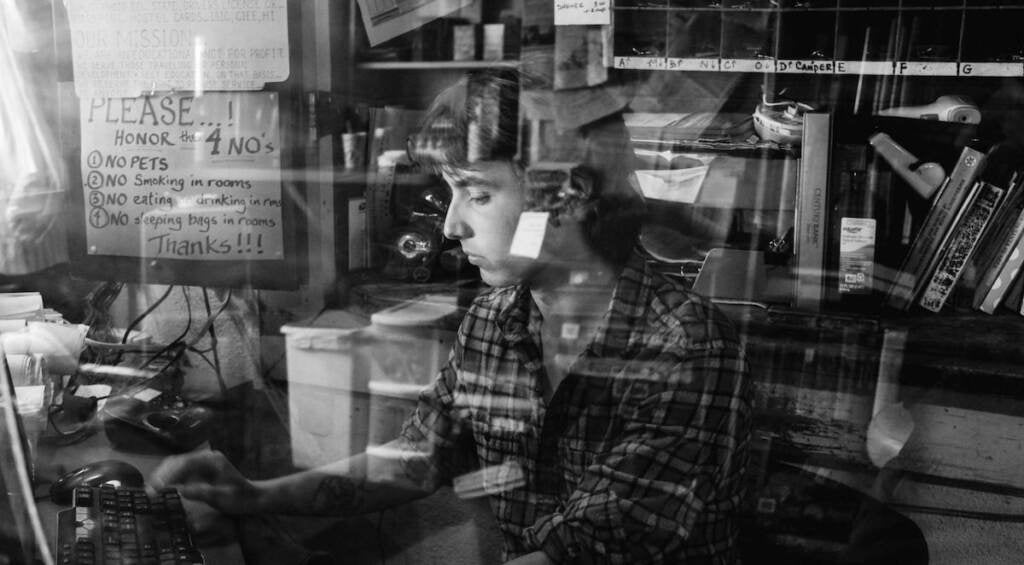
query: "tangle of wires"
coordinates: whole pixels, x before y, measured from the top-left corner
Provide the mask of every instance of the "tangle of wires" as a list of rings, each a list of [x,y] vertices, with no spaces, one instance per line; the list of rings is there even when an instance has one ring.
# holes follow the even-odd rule
[[[140,366],[124,371],[152,379],[160,377],[173,367],[177,367],[186,353],[192,352],[213,369],[222,393],[226,393],[226,385],[223,378],[218,350],[218,337],[214,326],[216,321],[230,303],[234,293],[229,289],[217,309],[213,309],[208,288],[202,288],[202,297],[207,318],[196,332],[192,333],[195,320],[188,290],[185,286],[170,285],[158,298],[128,324],[116,344],[87,337],[85,343],[90,353],[87,357],[101,365],[116,366],[123,364],[127,354],[139,354],[147,356]],[[79,397],[75,394],[79,387],[79,373],[72,375],[47,409],[50,427],[56,435],[55,441],[61,444],[74,443],[89,436],[91,430],[86,412],[95,412],[97,402],[107,397]],[[180,290],[185,305],[186,317],[184,326],[178,335],[166,344],[136,343],[129,341],[137,327],[169,298],[176,288]],[[199,343],[209,335],[209,345],[200,349]]]
[[[226,392],[226,388],[221,371],[219,357],[217,350],[217,336],[214,326],[217,319],[230,303],[233,292],[229,289],[221,304],[216,311],[212,309],[208,290],[203,288],[203,300],[207,315],[204,323],[192,337],[188,337],[192,329],[193,319],[192,307],[186,289],[182,286],[182,293],[186,308],[187,316],[185,326],[179,336],[152,355],[141,365],[140,369],[145,369],[160,360],[166,360],[164,364],[158,368],[157,377],[169,367],[173,366],[188,352],[194,353],[202,359],[214,370],[222,393]],[[203,350],[196,346],[208,333],[210,340],[210,345]],[[207,356],[208,352],[213,355],[213,362]]]

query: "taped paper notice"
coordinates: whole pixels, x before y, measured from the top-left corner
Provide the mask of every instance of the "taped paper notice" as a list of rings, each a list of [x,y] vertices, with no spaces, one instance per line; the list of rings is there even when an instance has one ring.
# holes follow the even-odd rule
[[[360,10],[370,45],[373,46],[407,32],[414,30],[435,19],[471,4],[473,0],[358,0]]]
[[[181,93],[135,98],[81,99],[81,173],[88,254],[103,255],[212,261],[235,260],[281,260],[284,255],[281,172],[280,167],[281,152],[277,92],[235,93],[216,92],[197,96]]]
[[[510,248],[510,254],[537,259],[539,255],[545,234],[549,216],[549,212],[522,212]]]
[[[166,0],[158,2],[126,2],[119,0],[67,0],[76,94],[82,99],[107,97],[134,98],[145,92],[180,90],[197,91],[260,91],[266,83],[285,81],[289,74],[289,51],[286,0],[241,1],[229,0]]]
[[[611,25],[611,0],[555,0],[555,26],[574,25]]]

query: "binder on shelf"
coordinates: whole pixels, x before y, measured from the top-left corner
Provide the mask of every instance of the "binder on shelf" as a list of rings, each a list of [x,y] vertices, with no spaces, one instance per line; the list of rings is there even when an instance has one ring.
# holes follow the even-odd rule
[[[950,228],[960,211],[985,163],[985,154],[968,146],[963,149],[953,170],[938,191],[921,227],[900,267],[889,289],[886,300],[887,305],[895,309],[907,311],[926,283],[927,274],[933,270],[939,250],[949,234]]]
[[[825,289],[825,265],[828,236],[827,225],[828,184],[832,146],[832,135],[833,123],[831,113],[804,113],[803,136],[799,183],[797,192],[795,222],[795,304],[797,308],[813,311],[821,310]]]
[[[1018,314],[1024,306],[1022,302],[1022,296],[1024,296],[1024,276],[1016,276],[1010,286],[1002,304],[1005,308]]]
[[[985,293],[983,299],[975,309],[988,314],[993,314],[998,307],[1004,303],[1016,282],[1019,271],[1024,259],[1024,238],[1018,238],[1015,242],[1007,261],[998,272],[991,286]]]
[[[975,186],[969,199],[962,208],[962,213],[951,230],[947,242],[942,246],[936,261],[936,267],[923,291],[919,304],[927,310],[938,312],[946,302],[959,279],[968,261],[1002,201],[1005,189],[986,182],[979,182]]]
[[[980,309],[1002,268],[1008,260],[1018,240],[1024,233],[1024,191],[1020,185],[1020,179],[1016,179],[1010,186],[1002,204],[987,232],[984,236],[976,255],[972,262],[973,273],[970,280],[964,280],[961,285],[970,292],[971,306],[975,309]]]
[[[978,304],[975,308],[985,313],[993,314],[996,309],[1006,298],[1017,277],[1021,266],[1024,262],[1024,230],[1015,239],[1009,251],[1005,262],[996,273],[991,284]]]

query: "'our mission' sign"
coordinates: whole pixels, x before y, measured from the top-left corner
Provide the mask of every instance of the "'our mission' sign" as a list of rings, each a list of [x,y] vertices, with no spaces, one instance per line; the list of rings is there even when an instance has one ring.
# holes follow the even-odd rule
[[[211,261],[236,260],[281,260],[284,254],[280,160],[281,154],[277,94],[272,92],[244,93],[207,93],[200,96],[178,93],[130,98],[103,98],[81,99],[81,172],[85,206],[86,244],[88,254]]]
[[[65,0],[70,29],[76,92],[82,98],[117,97],[135,97],[147,92],[184,90],[195,91],[258,91],[267,83],[285,81],[289,74],[289,53],[286,0]]]

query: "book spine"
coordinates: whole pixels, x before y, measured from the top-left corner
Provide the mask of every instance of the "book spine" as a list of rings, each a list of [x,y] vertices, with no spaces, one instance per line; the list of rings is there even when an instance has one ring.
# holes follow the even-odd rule
[[[1024,295],[1024,277],[1018,277],[1017,282],[1016,280],[1007,300],[1013,306],[1013,310],[1019,314],[1024,316],[1024,303],[1021,299]],[[1016,298],[1016,302],[1013,302],[1014,298]]]
[[[980,309],[1000,272],[1008,260],[1017,242],[1024,233],[1024,198],[1019,198],[1013,203],[1007,202],[1012,208],[1006,218],[1003,226],[994,226],[992,238],[986,241],[991,252],[991,256],[979,261],[978,268],[982,271],[978,276],[978,281],[974,289],[972,308]]]
[[[1002,302],[1002,306],[1013,312],[1019,312],[1022,305],[1022,297],[1024,297],[1024,277],[1020,276],[1016,276],[1012,281],[1008,290]],[[1021,273],[1018,269],[1018,275]]]
[[[978,309],[986,314],[993,314],[995,310],[1003,301],[1017,276],[1019,270],[1024,261],[1024,236],[1018,236],[1006,262],[1000,270]]]
[[[921,228],[896,275],[887,295],[887,303],[890,307],[901,310],[908,309],[926,281],[926,275],[934,264],[934,260],[942,242],[946,237],[958,211],[962,208],[964,202],[984,164],[985,154],[970,147],[964,147],[954,169],[938,191]]]
[[[975,250],[981,237],[996,211],[1006,190],[986,182],[982,182],[976,194],[966,206],[967,211],[953,229],[947,245],[943,246],[934,272],[922,295],[919,304],[927,310],[938,312],[946,302],[960,277],[970,257]]]
[[[813,311],[821,310],[825,290],[826,230],[828,177],[831,148],[831,115],[827,113],[806,113],[804,117],[804,125],[799,183],[797,192],[795,228],[796,276],[795,301],[797,308]]]

